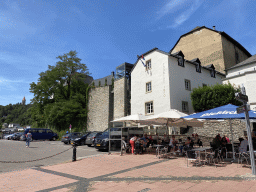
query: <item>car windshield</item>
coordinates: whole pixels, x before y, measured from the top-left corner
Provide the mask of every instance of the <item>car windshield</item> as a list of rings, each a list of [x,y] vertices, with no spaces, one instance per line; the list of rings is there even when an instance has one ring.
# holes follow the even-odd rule
[[[109,136],[109,132],[107,131],[106,131],[102,133],[102,136],[107,137],[105,136]]]

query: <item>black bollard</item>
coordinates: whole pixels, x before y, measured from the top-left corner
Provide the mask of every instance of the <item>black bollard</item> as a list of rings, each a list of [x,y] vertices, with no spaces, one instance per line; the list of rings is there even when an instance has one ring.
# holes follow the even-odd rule
[[[73,154],[72,161],[76,161],[76,146],[74,142],[73,147]]]

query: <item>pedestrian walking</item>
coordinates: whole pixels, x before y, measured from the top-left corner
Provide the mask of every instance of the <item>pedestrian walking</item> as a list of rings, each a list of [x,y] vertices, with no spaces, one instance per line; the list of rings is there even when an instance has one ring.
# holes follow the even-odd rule
[[[31,142],[32,134],[30,132],[30,130],[26,135],[26,147],[29,148],[30,140]]]

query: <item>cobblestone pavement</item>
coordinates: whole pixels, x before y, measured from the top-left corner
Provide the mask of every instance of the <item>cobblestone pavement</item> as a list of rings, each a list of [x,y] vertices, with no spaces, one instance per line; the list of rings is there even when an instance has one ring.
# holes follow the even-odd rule
[[[56,165],[32,168],[20,171],[16,171],[0,174],[0,191],[37,191],[44,192],[48,191],[61,192],[80,192],[89,191],[98,192],[117,191],[128,192],[178,191],[233,191],[255,191],[256,185],[256,177],[251,175],[251,169],[229,163],[222,167],[208,166],[195,167],[190,164],[187,168],[187,163],[184,158],[163,159],[159,159],[154,155],[149,154],[139,155],[132,155],[126,154],[122,156],[119,154],[112,154],[110,155],[104,154],[85,158],[74,162],[69,162]]]

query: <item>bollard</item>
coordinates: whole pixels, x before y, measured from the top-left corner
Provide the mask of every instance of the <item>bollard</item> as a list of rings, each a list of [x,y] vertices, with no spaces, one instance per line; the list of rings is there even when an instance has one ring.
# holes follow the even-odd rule
[[[74,142],[73,147],[73,154],[72,161],[76,161],[76,144]]]

